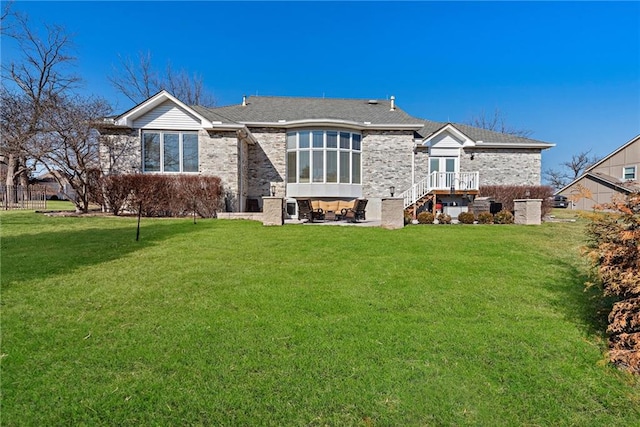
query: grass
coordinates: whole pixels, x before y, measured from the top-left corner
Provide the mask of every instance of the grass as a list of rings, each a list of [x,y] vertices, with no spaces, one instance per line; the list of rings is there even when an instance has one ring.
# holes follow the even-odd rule
[[[299,226],[265,227],[256,222],[212,220],[144,220],[140,242],[135,242],[135,219],[102,217],[58,218],[25,212],[10,212],[1,214],[2,227],[2,425],[383,425],[639,425],[640,381],[605,364],[602,306],[593,293],[584,291],[586,266],[577,254],[582,241],[582,220],[530,226],[412,226],[395,232],[376,228]]]

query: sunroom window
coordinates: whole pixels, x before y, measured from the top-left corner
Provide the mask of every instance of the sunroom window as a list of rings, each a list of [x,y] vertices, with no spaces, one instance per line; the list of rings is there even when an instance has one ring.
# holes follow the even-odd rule
[[[168,173],[191,172],[198,172],[198,135],[194,132],[145,131],[142,135],[143,167],[143,172],[163,172]]]
[[[288,132],[287,137],[287,182],[292,184],[299,183],[305,183],[323,184],[328,183],[351,184],[361,184],[361,135],[353,132],[325,130],[303,130],[305,131]]]

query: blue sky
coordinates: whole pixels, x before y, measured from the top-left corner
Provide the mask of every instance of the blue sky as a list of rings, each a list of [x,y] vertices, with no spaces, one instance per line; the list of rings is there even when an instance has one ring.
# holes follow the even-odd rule
[[[543,169],[556,168],[575,153],[587,150],[602,157],[640,133],[640,2],[205,2],[124,2],[45,2],[17,1],[13,8],[28,14],[33,24],[62,24],[74,37],[77,48],[77,71],[86,81],[85,91],[108,99],[120,113],[133,105],[115,93],[106,78],[118,63],[118,55],[134,57],[141,51],[151,53],[156,67],[163,68],[169,60],[174,68],[200,73],[219,105],[239,103],[243,94],[381,99],[394,95],[398,105],[411,115],[437,121],[465,122],[484,111],[490,114],[498,108],[512,127],[533,130],[532,138],[558,144],[543,154]],[[2,62],[10,61],[17,53],[9,40],[2,40]]]

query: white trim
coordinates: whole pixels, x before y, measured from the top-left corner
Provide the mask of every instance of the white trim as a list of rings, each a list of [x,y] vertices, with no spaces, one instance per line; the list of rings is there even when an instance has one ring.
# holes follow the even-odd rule
[[[140,130],[141,152],[141,169],[143,173],[154,174],[198,174],[200,171],[200,141],[197,131],[155,130],[144,129]],[[155,170],[149,171],[145,170],[145,142],[144,137],[145,133],[150,134],[159,134],[159,152],[160,156],[159,161],[159,170]],[[165,171],[165,166],[164,162],[165,152],[164,147],[166,134],[178,135],[178,171]],[[198,162],[196,171],[184,171],[184,135],[195,135],[198,143],[197,147],[198,153]]]
[[[637,180],[638,176],[637,171],[638,173],[638,169],[637,165],[632,165],[626,166],[626,165],[622,167],[622,175],[621,180],[626,181],[633,181]],[[625,177],[626,173],[626,169],[627,169],[632,167],[633,171],[633,178],[627,178]]]
[[[167,101],[171,101],[197,118],[201,123],[202,128],[211,127],[215,124],[221,124],[221,122],[213,122],[204,117],[169,93],[165,90],[160,91],[160,92],[139,104],[115,119],[115,124],[121,126],[126,126],[132,128],[135,120],[145,114]]]
[[[378,130],[419,130],[425,125],[421,124],[372,124],[369,122],[358,122],[346,120],[332,119],[303,119],[299,120],[270,122],[239,122],[248,127],[263,127],[282,128],[286,129],[304,127],[316,127],[321,126],[346,128],[356,130],[365,130],[369,129]]]
[[[469,137],[450,123],[449,123],[444,126],[424,139],[422,145],[427,146],[431,146],[431,141],[436,137],[446,132],[451,134],[462,141],[461,147],[472,147],[476,145],[475,141],[474,141]]]
[[[551,148],[556,146],[556,144],[546,143],[538,143],[534,142],[528,143],[513,143],[491,142],[477,142],[475,145],[476,148],[531,148],[542,149]]]

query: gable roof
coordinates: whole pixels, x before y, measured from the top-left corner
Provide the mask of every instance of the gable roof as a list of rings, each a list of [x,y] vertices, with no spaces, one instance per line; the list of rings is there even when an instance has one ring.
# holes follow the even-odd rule
[[[448,127],[452,127],[474,142],[475,147],[493,148],[508,147],[535,148],[545,149],[555,146],[554,144],[519,136],[493,131],[464,124],[454,123],[442,123],[424,120],[424,126],[417,133],[426,140],[441,132]]]
[[[112,120],[115,125],[120,126],[132,127],[134,120],[148,113],[169,100],[183,110],[193,114],[196,119],[200,121],[203,127],[210,127],[212,124],[211,120],[205,117],[182,102],[165,90],[161,90],[161,91]]]
[[[586,169],[584,173],[562,188],[553,194],[559,194],[566,190],[582,179],[586,177],[599,180],[611,185],[624,192],[634,192],[640,190],[640,185],[637,183],[629,182],[598,172],[594,172],[594,170],[614,156],[634,143],[640,142],[640,135],[638,135],[609,154],[602,159]]]
[[[147,113],[166,101],[170,101],[194,115],[201,123],[204,128],[210,128],[236,130],[251,127],[268,127],[289,128],[303,126],[342,125],[358,129],[413,130],[417,138],[425,140],[447,129],[462,134],[474,147],[497,148],[527,148],[546,149],[556,145],[540,141],[460,124],[437,122],[413,117],[395,105],[395,99],[388,100],[262,96],[251,96],[244,99],[242,104],[219,107],[188,106],[163,89],[158,93],[110,121],[117,127],[131,127],[135,119]]]
[[[223,117],[224,121],[256,126],[274,125],[280,127],[296,126],[304,123],[317,124],[328,123],[337,124],[342,123],[364,128],[370,128],[383,127],[389,129],[409,129],[416,130],[423,126],[422,121],[409,115],[398,107],[391,109],[390,101],[354,99],[258,96],[251,96],[246,99],[246,103],[214,108],[192,107],[205,117]]]

